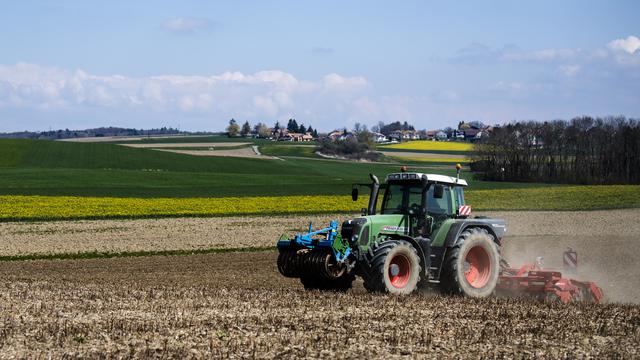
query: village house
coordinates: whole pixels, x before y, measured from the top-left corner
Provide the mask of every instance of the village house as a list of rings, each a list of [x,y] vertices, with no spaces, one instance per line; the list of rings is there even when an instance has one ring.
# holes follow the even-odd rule
[[[335,130],[331,132],[326,136],[332,141],[335,141],[339,139],[344,133],[344,131],[340,130]]]
[[[373,132],[372,134],[373,136],[374,142],[379,143],[387,142],[388,140],[388,138],[383,134],[377,132]]]
[[[390,133],[389,138],[391,139],[400,141],[405,140],[418,140],[419,138],[417,131],[413,130],[397,130]]]
[[[304,142],[308,142],[313,140],[314,139],[311,133],[306,132],[308,133],[303,134],[299,133],[288,133],[283,136],[278,138],[278,141],[283,141]]]
[[[430,131],[425,131],[424,138],[426,140],[434,140],[437,132],[436,130],[428,130]]]

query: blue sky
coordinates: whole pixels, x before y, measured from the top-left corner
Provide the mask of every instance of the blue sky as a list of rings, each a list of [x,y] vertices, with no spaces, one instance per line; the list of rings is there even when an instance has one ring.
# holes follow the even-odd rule
[[[149,127],[178,126],[187,130],[222,130],[231,116],[241,121],[274,123],[291,117],[325,131],[357,122],[372,125],[380,121],[409,121],[419,128],[437,128],[475,120],[496,123],[527,119],[545,120],[583,115],[640,117],[640,2],[634,1],[473,1],[445,2],[423,1],[384,2],[368,1],[239,1],[229,2],[195,1],[168,2],[154,1],[120,1],[98,2],[76,1],[22,1],[4,3],[0,15],[0,131],[33,130],[103,126]]]

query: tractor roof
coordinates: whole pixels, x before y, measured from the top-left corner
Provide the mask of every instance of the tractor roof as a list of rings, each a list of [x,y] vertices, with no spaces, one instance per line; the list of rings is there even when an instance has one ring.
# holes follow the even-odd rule
[[[414,173],[403,172],[401,173],[392,173],[387,175],[386,181],[409,180],[417,180],[422,178],[423,176],[426,177],[429,182],[437,182],[437,183],[461,186],[468,186],[466,180],[444,175],[434,174]]]

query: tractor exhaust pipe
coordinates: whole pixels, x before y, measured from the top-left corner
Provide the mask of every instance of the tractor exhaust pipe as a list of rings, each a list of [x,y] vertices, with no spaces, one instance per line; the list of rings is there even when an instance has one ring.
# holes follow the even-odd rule
[[[376,211],[376,207],[379,189],[380,185],[379,186],[379,181],[377,177],[373,174],[371,172],[369,175],[372,181],[371,188],[370,196],[368,205],[367,214],[370,215],[375,215]]]

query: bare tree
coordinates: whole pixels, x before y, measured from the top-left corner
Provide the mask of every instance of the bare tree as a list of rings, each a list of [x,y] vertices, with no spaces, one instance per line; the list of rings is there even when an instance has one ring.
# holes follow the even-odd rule
[[[640,183],[640,123],[636,120],[622,117],[608,118],[579,117],[569,121],[533,122],[517,122],[495,129],[492,134],[476,147],[478,158],[474,167],[482,172],[485,179],[494,180],[554,182],[594,184],[629,183]]]

